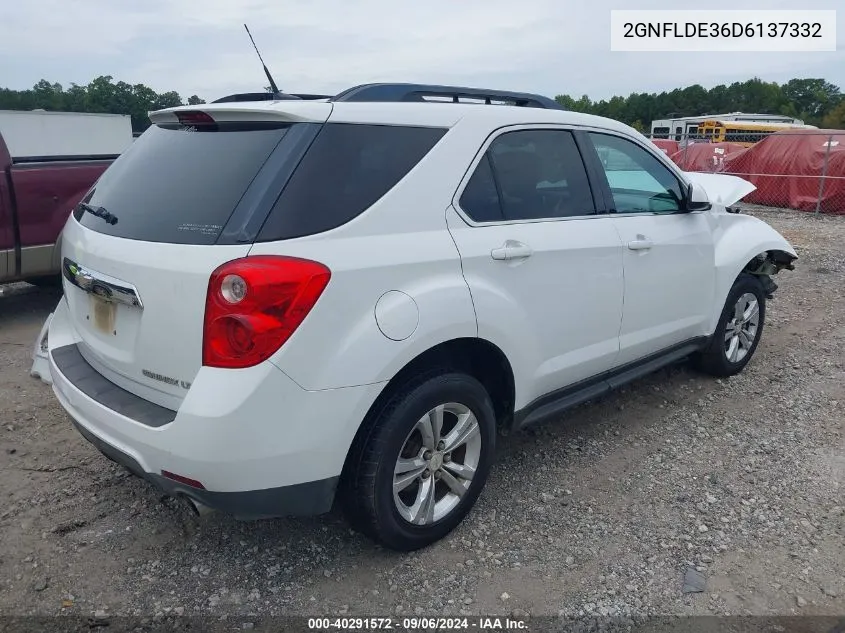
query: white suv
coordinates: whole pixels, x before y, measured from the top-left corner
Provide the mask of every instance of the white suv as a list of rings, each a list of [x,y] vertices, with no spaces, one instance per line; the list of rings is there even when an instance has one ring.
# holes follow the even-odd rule
[[[77,207],[63,232],[64,295],[50,320],[46,342],[54,392],[82,435],[109,457],[198,509],[218,509],[243,518],[324,513],[340,501],[354,527],[396,550],[418,549],[443,537],[460,522],[480,495],[493,460],[497,428],[520,429],[689,355],[709,374],[727,376],[744,369],[759,342],[773,275],[798,257],[788,242],[765,223],[725,208],[754,188],[736,177],[684,174],[641,134],[617,121],[562,110],[546,97],[448,87],[384,84],[359,86],[333,98],[232,101],[153,112],[151,127],[110,167]]]

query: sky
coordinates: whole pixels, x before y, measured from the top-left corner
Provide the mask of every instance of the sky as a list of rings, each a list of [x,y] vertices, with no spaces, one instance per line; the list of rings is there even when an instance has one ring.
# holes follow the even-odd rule
[[[432,83],[579,96],[585,93],[595,100],[635,92],[659,92],[698,83],[706,87],[757,77],[781,83],[795,77],[821,77],[845,89],[845,7],[837,0],[735,2],[718,0],[706,3],[707,9],[838,9],[836,52],[792,53],[648,53],[610,52],[610,9],[701,9],[704,5],[685,0],[548,0],[315,0],[30,0],[0,3],[0,87],[26,90],[42,78],[52,82],[85,84],[100,74],[131,83],[144,83],[158,92],[174,90],[185,98],[195,93],[208,101],[230,93],[261,90],[268,84],[242,24],[247,23],[279,87],[284,91],[333,94],[356,84],[379,81]]]

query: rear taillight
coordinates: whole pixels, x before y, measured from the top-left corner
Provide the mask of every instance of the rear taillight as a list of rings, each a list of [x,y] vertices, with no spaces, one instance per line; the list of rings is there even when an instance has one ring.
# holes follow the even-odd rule
[[[212,272],[207,292],[203,339],[203,365],[222,368],[243,368],[255,365],[267,359],[281,347],[299,326],[320,297],[331,277],[330,270],[322,264],[313,261],[283,256],[253,256],[227,262]]]

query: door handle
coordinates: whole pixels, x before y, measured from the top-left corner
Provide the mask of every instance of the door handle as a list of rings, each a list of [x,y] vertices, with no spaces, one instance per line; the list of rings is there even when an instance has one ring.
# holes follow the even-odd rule
[[[491,251],[491,256],[493,260],[508,261],[518,259],[522,259],[530,257],[533,253],[532,249],[528,246],[520,242],[511,240],[507,240],[504,245]]]
[[[653,242],[649,239],[642,235],[637,235],[635,240],[628,242],[628,248],[631,250],[646,250],[652,248]]]

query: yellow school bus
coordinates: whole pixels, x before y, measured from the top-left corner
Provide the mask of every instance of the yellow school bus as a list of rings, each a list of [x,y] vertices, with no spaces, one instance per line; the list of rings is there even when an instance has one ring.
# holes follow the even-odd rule
[[[748,147],[758,142],[770,134],[787,129],[818,129],[814,126],[784,123],[748,122],[740,121],[707,120],[698,124],[698,137],[707,142],[715,143],[722,142],[732,142]]]

